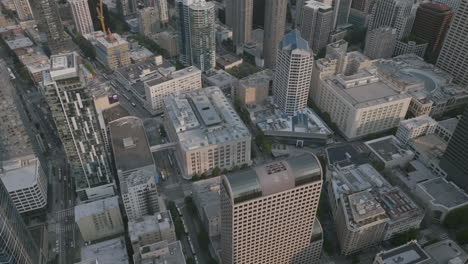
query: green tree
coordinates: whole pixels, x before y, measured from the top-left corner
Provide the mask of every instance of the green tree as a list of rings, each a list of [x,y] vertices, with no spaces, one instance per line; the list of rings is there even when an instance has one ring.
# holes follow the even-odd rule
[[[208,233],[204,231],[202,231],[198,233],[197,237],[200,248],[205,251],[208,251],[209,247],[210,240],[209,239]]]
[[[221,169],[217,167],[215,167],[212,171],[211,176],[214,177],[221,175]]]
[[[461,245],[467,244],[468,242],[468,228],[465,228],[457,232],[456,237],[456,241]],[[466,219],[465,220],[466,222]]]
[[[216,259],[210,258],[208,262],[208,264],[218,264],[218,261],[214,260]]]
[[[81,36],[78,36],[75,40],[76,43],[87,58],[94,60],[96,56],[95,48],[94,47],[90,41]]]
[[[352,264],[358,264],[360,263],[360,259],[358,255],[353,255],[351,261]]]
[[[196,262],[195,261],[192,257],[188,257],[186,260],[186,264],[195,264]]]
[[[195,205],[191,196],[186,196],[184,199],[185,204],[189,210],[192,214],[196,214],[197,212],[196,206]]]
[[[419,229],[411,229],[407,231],[396,235],[391,241],[394,246],[398,246],[406,243],[412,240],[414,240],[418,238],[419,234]]]
[[[468,216],[468,206],[463,206],[465,207],[458,208],[449,212],[445,218],[444,220],[444,224],[447,228],[454,229],[463,226],[467,226],[468,224],[468,220],[467,222]]]
[[[167,135],[165,128],[163,124],[161,124],[159,128],[160,130],[161,137],[166,137]]]

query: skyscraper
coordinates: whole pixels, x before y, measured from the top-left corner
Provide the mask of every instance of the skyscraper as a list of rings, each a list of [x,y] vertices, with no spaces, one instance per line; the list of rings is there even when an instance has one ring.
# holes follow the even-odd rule
[[[22,218],[18,212],[10,197],[8,192],[2,182],[0,180],[0,263],[10,263],[39,264],[46,263],[41,252],[37,245],[35,244],[33,239]]]
[[[392,57],[393,51],[395,47],[397,39],[396,29],[389,27],[382,27],[371,30],[367,33],[364,54],[371,59],[388,58]]]
[[[384,26],[395,28],[397,31],[397,39],[401,39],[407,36],[411,31],[412,26],[414,22],[415,13],[415,9],[413,9],[413,0],[380,0],[375,2],[371,12],[371,16],[368,27],[368,31]]]
[[[69,3],[72,11],[74,23],[75,23],[76,29],[81,35],[87,34],[93,32],[94,32],[93,22],[92,21],[90,12],[87,0],[68,0]]]
[[[333,29],[334,12],[331,6],[318,1],[312,0],[308,0],[303,7],[303,13],[301,17],[300,28],[301,36],[308,42],[310,47],[314,53],[319,53],[320,49],[324,48],[327,45],[330,33]]]
[[[149,38],[153,38],[157,33],[161,31],[161,23],[159,19],[159,12],[157,8],[153,7],[147,7],[138,10],[138,15],[139,33]]]
[[[461,0],[450,26],[442,47],[436,66],[448,72],[453,75],[455,82],[464,85],[468,85],[468,75],[467,71],[468,67],[468,49],[466,45],[468,42],[468,28],[467,24],[468,16],[468,0]]]
[[[346,25],[348,22],[351,6],[352,1],[350,0],[334,0],[333,3],[335,11],[334,28],[335,28]]]
[[[38,24],[39,31],[45,33],[47,37],[47,45],[52,55],[53,54],[58,54],[64,52],[71,51],[73,48],[73,44],[69,36],[65,33],[62,22],[59,15],[57,3],[55,0],[30,0],[31,6],[33,9],[34,18]]]
[[[214,69],[215,65],[216,42],[215,35],[215,13],[214,4],[211,2],[207,2],[204,0],[178,0],[177,5],[179,16],[180,42],[179,48],[180,50],[180,59],[183,64],[195,66],[204,72]]]
[[[33,16],[29,0],[14,0],[13,2],[16,9],[16,11],[20,20],[29,20],[33,19]]]
[[[52,56],[50,71],[43,74],[43,83],[46,100],[49,106],[68,160],[70,167],[72,178],[75,182],[76,191],[81,200],[90,200],[99,198],[103,196],[109,196],[114,194],[114,186],[108,160],[108,155],[100,131],[93,100],[87,86],[82,79],[79,68],[78,56],[74,53],[69,53]]]
[[[466,151],[468,148],[468,108],[466,108],[465,111],[456,128],[444,154],[440,162],[440,166],[447,174],[447,179],[453,182],[466,191],[468,191],[468,152]]]
[[[224,264],[240,263],[245,264],[256,264],[260,263],[279,264],[289,263],[302,264],[310,264],[319,249],[314,247],[313,230],[314,221],[319,201],[322,184],[322,169],[318,160],[313,154],[307,154],[269,163],[222,177],[221,190],[221,259]]]
[[[232,10],[227,11],[232,13],[232,17],[234,21],[232,27],[233,25],[233,39],[237,54],[242,54],[243,50],[243,45],[250,42],[252,37],[253,7],[253,0],[232,0],[232,4],[233,6]]]
[[[276,57],[278,45],[281,41],[284,35],[285,29],[286,20],[287,0],[265,0],[265,18],[264,27],[263,50],[263,54],[265,67],[269,68],[273,68],[276,62]]]
[[[417,10],[414,25],[412,30],[412,34],[428,42],[428,53],[436,53],[440,50],[445,35],[448,28],[453,15],[453,12],[450,7],[444,4],[435,2],[427,2],[425,3],[421,3]]]
[[[300,35],[299,30],[294,30],[285,35],[281,43],[280,44],[277,53],[277,59],[275,75],[273,83],[273,94],[275,102],[284,113],[289,115],[293,115],[299,110],[304,109],[307,105],[307,100],[310,82],[310,77],[312,73],[313,61],[313,55],[307,42]]]
[[[162,24],[167,24],[169,21],[169,16],[167,4],[167,0],[152,0],[152,2],[151,6],[158,10],[159,14],[159,19]]]

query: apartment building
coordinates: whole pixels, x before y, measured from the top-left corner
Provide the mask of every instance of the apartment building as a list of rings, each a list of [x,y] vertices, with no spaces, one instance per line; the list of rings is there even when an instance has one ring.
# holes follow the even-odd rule
[[[129,221],[128,224],[128,231],[130,239],[134,252],[138,252],[140,247],[143,247],[147,245],[163,241],[171,242],[175,242],[177,240],[175,231],[175,227],[169,212],[166,211],[152,215],[147,215],[135,220]]]
[[[98,36],[95,40],[96,59],[107,68],[114,70],[121,67],[124,67],[130,64],[129,49],[128,42],[124,39],[117,33],[110,33],[104,34]]]
[[[318,1],[313,0],[309,0],[304,3],[303,9],[303,13],[301,18],[300,27],[301,36],[308,42],[311,49],[316,54],[323,48],[327,45],[330,34],[333,29],[334,17],[334,12],[332,6]]]
[[[437,125],[437,121],[426,115],[422,115],[417,117],[401,121],[397,131],[395,135],[404,145],[408,144],[409,140],[421,136],[435,133]]]
[[[94,32],[94,28],[92,19],[87,0],[68,0],[68,2],[72,11],[73,17],[77,32],[81,34],[82,35],[88,34]]]

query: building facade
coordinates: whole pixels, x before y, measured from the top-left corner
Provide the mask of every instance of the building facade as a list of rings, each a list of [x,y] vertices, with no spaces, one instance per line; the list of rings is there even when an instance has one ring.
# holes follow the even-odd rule
[[[18,15],[18,18],[23,21],[34,19],[33,17],[33,13],[31,9],[31,4],[30,6],[29,0],[14,0],[13,3],[15,7],[15,9]]]
[[[126,66],[130,64],[129,49],[128,42],[116,33],[107,33],[109,34],[104,34],[96,38],[95,51],[96,49],[96,59],[107,68],[114,70],[120,67]]]
[[[286,24],[287,0],[266,0],[265,3],[264,28],[263,47],[263,54],[264,64],[266,68],[273,68],[276,62],[277,50],[279,44],[282,40],[284,35]]]
[[[250,75],[240,80],[232,86],[231,96],[238,99],[241,103],[249,105],[250,104],[260,104],[264,102],[269,93],[271,86],[272,86],[273,74],[270,70],[265,70],[260,72]]]
[[[138,10],[138,15],[139,33],[149,38],[154,38],[155,35],[161,31],[161,22],[159,19],[159,10],[153,7],[146,7]]]
[[[387,58],[391,58],[397,41],[397,34],[396,29],[389,27],[381,27],[369,31],[367,34],[366,39],[364,54],[371,59]]]
[[[82,35],[87,34],[94,32],[94,28],[87,0],[67,0],[70,5],[72,12],[77,32],[78,32]]]
[[[465,86],[468,85],[468,74],[466,74],[466,70],[468,67],[468,49],[466,49],[466,44],[468,40],[468,27],[466,27],[466,22],[468,18],[468,0],[461,0],[458,8],[453,18],[446,36],[439,56],[436,65],[438,67],[445,71],[449,72],[454,78],[455,82]]]
[[[376,1],[372,9],[368,27],[368,31],[384,26],[395,28],[397,32],[397,39],[401,39],[409,35],[411,31],[414,22],[415,14],[415,8],[413,8],[413,1],[409,0],[385,0],[381,1]]]
[[[417,41],[410,41],[398,40],[397,42],[396,40],[395,50],[394,48],[393,56],[395,56],[407,54],[414,54],[420,57],[424,57],[425,54],[429,43]]]
[[[236,54],[243,54],[243,45],[252,42],[253,16],[253,0],[233,0],[232,6],[232,10],[227,10],[227,12],[231,12],[234,20],[232,27],[233,41],[236,48]]]
[[[301,17],[300,28],[301,36],[308,42],[311,49],[316,54],[327,45],[330,33],[333,29],[333,23],[334,13],[332,6],[323,3],[315,0],[311,0],[306,2],[303,8],[303,13]]]
[[[103,195],[114,195],[114,189],[113,177],[109,166],[108,153],[104,143],[99,125],[93,100],[88,87],[82,78],[79,68],[78,54],[73,53],[51,56],[51,68],[49,72],[45,72],[43,76],[43,83],[45,91],[45,97],[49,107],[70,165],[71,175],[75,182],[76,191],[81,200],[95,199]],[[108,192],[103,192],[103,188],[108,190]]]
[[[274,264],[287,263],[301,263],[308,264],[317,257],[312,244],[315,242],[313,228],[322,185],[322,169],[318,160],[313,154],[304,154],[299,156],[273,162],[222,177],[221,190],[221,261],[226,264],[241,263],[247,264],[268,263]]]
[[[287,34],[280,43],[278,49],[275,75],[273,83],[273,96],[281,111],[286,114],[293,115],[298,111],[306,108],[310,82],[310,77],[312,73],[313,63],[313,54],[306,40],[301,37],[298,30],[294,30]]]
[[[414,118],[401,121],[397,131],[395,135],[404,145],[408,144],[409,140],[417,137],[435,133],[437,125],[436,121],[430,117],[426,115],[422,115]]]
[[[163,212],[153,215],[147,215],[135,220],[129,221],[128,226],[128,231],[130,239],[134,252],[138,252],[140,247],[163,241],[171,242],[175,242],[177,240],[175,231],[175,227],[172,219],[169,212]]]

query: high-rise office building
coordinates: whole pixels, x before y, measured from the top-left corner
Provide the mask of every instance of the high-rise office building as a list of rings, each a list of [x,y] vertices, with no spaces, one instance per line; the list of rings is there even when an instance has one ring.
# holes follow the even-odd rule
[[[13,3],[15,7],[17,13],[20,20],[24,21],[33,19],[33,14],[31,8],[31,4],[30,6],[29,0],[14,0]]]
[[[398,39],[402,39],[410,34],[413,23],[414,23],[415,11],[412,0],[381,0],[374,3],[371,13],[371,16],[368,27],[368,31],[381,27],[385,26],[395,28],[397,31],[397,35]]]
[[[365,14],[371,13],[370,12],[372,7],[375,0],[354,0],[353,2],[352,0],[351,8],[362,12]]]
[[[123,16],[128,16],[132,15],[136,13],[138,8],[137,1],[135,0],[118,0],[120,5],[121,6],[120,11]]]
[[[382,27],[371,30],[367,33],[364,54],[371,59],[388,58],[392,57],[393,51],[395,47],[397,39],[397,34],[396,29],[389,27]]]
[[[467,107],[462,117],[458,123],[450,141],[444,154],[440,162],[440,166],[447,174],[447,179],[453,182],[466,191],[468,191],[468,153],[466,150],[468,147],[468,109]]]
[[[452,9],[448,6],[444,4],[436,2],[428,2],[424,3],[421,3],[417,10],[414,24],[412,34],[428,42],[428,48],[427,52],[431,53],[435,53],[439,51],[442,45],[443,40],[453,15]]]
[[[149,38],[154,38],[155,35],[161,31],[161,23],[159,19],[159,11],[157,8],[153,7],[147,7],[139,10],[138,11],[138,15],[139,33]]]
[[[276,161],[228,175],[222,176],[221,193],[221,259],[224,264],[232,264],[236,263],[251,264],[265,263],[274,264],[295,263],[302,264],[311,263],[315,257],[317,248],[312,246],[313,242],[313,227],[322,185],[322,169],[317,158],[312,154],[307,153],[284,160]]]
[[[302,38],[298,30],[294,30],[285,35],[278,48],[276,68],[273,84],[273,94],[275,102],[284,113],[289,115],[293,115],[299,110],[304,109],[307,105],[307,101],[310,83],[310,77],[312,73],[313,63],[313,54],[309,47],[307,41]]]
[[[90,34],[88,33],[94,32],[94,28],[87,0],[68,0],[69,3],[72,11],[74,23],[75,23],[76,29],[81,35]]]
[[[263,53],[264,63],[265,67],[269,68],[273,68],[276,62],[277,48],[283,37],[285,32],[286,20],[287,0],[265,0],[265,17],[264,28],[263,49]]]
[[[318,1],[313,0],[309,0],[304,4],[300,23],[300,27],[301,37],[305,39],[308,43],[313,52],[317,54],[323,48],[327,45],[330,33],[333,29],[334,12],[331,6]]]
[[[468,50],[466,46],[468,42],[468,29],[466,22],[468,19],[468,0],[461,0],[460,5],[455,14],[450,26],[442,47],[436,66],[448,72],[453,75],[455,82],[464,85],[468,85],[468,76],[467,72],[468,66]]]
[[[0,180],[0,263],[8,263],[41,264],[46,263],[38,246],[34,242],[34,240],[17,210],[6,189],[2,182]]]
[[[169,16],[167,0],[151,0],[152,2],[151,7],[154,7],[157,11],[158,9],[159,17],[159,21],[163,24],[167,24],[169,21]]]
[[[215,18],[215,10],[213,2],[207,2],[204,0],[177,0],[177,6],[179,17],[180,43],[179,47],[180,51],[179,58],[182,63],[195,66],[204,72],[214,70],[216,57]]]
[[[348,22],[348,20],[350,13],[352,1],[350,0],[334,0],[333,2],[333,6],[335,10],[334,28],[339,28],[337,27],[345,26]]]
[[[59,15],[58,5],[55,0],[30,0],[31,6],[33,10],[34,18],[38,24],[38,28],[40,32],[44,32],[47,37],[47,45],[49,49],[51,54],[58,54],[64,52],[71,51],[73,48],[73,44],[70,37],[65,33],[63,25]]]
[[[250,42],[252,37],[253,7],[253,0],[232,0],[232,10],[227,11],[232,13],[233,21],[232,29],[233,35],[233,40],[236,50],[236,54],[242,54],[243,50],[243,45]]]
[[[85,200],[94,199],[114,194],[114,186],[108,160],[108,154],[103,140],[96,113],[93,100],[87,86],[80,73],[78,59],[78,55],[74,53],[66,53],[51,57],[51,64],[50,71],[43,74],[43,85],[46,100],[49,106],[68,160],[70,166],[72,179],[74,179],[76,191],[81,200]]]

